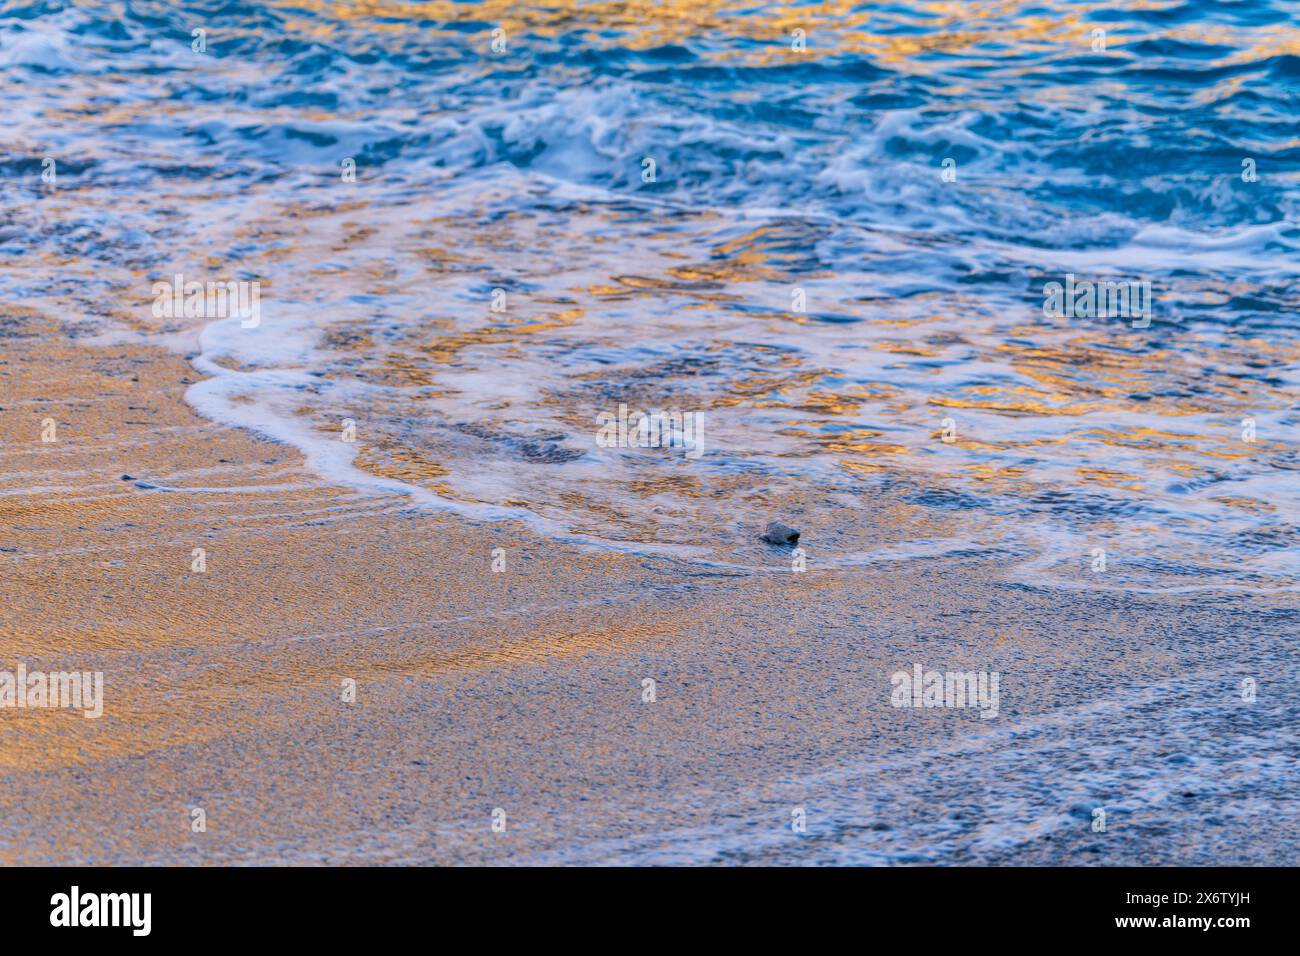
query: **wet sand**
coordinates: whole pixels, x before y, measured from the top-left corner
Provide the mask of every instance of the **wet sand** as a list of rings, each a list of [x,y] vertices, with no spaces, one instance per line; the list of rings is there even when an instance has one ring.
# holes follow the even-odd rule
[[[182,398],[198,374],[180,357],[157,349],[79,345],[75,325],[9,310],[0,363],[0,559],[7,587],[0,617],[0,666],[104,671],[105,716],[95,720],[57,709],[0,711],[0,860],[3,864],[754,862],[1292,863],[1297,822],[1274,778],[1295,770],[1294,707],[1277,701],[1295,682],[1295,594],[1048,591],[1015,584],[998,563],[954,558],[795,574],[780,551],[760,574],[544,541],[513,524],[483,524],[415,508],[405,496],[366,494],[320,483],[293,449],[197,418]],[[973,710],[892,709],[889,675],[916,662],[941,668],[1000,671],[1001,716],[982,722]],[[1159,795],[1108,774],[1127,754],[1158,763],[1183,753],[1189,762],[1162,770]],[[1108,799],[1133,804],[1098,835],[1082,802]],[[1261,707],[1232,709],[1240,674],[1259,674]],[[1049,757],[1016,760],[1031,726],[1055,743]],[[1261,743],[1247,756],[1208,752],[1236,735]],[[1214,790],[1226,765],[1245,773],[1238,790]],[[808,833],[790,830],[793,807],[807,809]],[[57,442],[40,442],[42,419],[58,421]],[[1176,703],[1140,695],[1175,683]],[[207,572],[191,572],[192,549],[205,548]],[[191,832],[192,808],[205,809],[206,833]],[[344,678],[356,680],[356,702],[340,700]],[[492,572],[493,548],[505,548],[506,571]],[[645,677],[656,681],[656,701],[642,701]],[[492,830],[494,808],[505,810],[505,832]]]

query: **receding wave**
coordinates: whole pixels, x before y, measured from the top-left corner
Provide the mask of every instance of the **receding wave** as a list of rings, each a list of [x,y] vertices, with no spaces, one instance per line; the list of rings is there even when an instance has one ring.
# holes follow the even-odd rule
[[[1300,567],[1296,425],[1300,148],[1294,133],[1300,36],[1287,3],[1192,3],[1128,12],[1090,3],[939,5],[924,15],[899,7],[809,13],[800,38],[776,6],[734,15],[723,2],[658,7],[653,18],[618,5],[289,3],[254,6],[34,2],[0,4],[0,71],[42,94],[13,101],[0,210],[0,285],[10,298],[75,318],[77,335],[128,335],[186,350],[205,377],[188,394],[201,413],[300,447],[325,480],[407,492],[426,505],[533,522],[551,533],[754,569],[789,560],[757,540],[774,517],[801,527],[809,561],[844,567],[883,555],[957,553],[1008,561],[1032,587],[1097,579],[1122,588],[1293,587]],[[262,321],[151,313],[150,285],[176,276],[262,283]],[[1117,282],[1147,305],[1143,316],[1050,314],[1050,288]],[[658,416],[684,433],[650,448],[600,430],[615,415]],[[48,158],[56,162],[57,187],[41,178]]]

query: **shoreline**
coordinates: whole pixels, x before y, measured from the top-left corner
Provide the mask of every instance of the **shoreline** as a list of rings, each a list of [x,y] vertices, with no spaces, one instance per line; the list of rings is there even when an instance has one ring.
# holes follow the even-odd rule
[[[1249,658],[1290,673],[1296,651],[1285,640],[1297,617],[1295,594],[1058,594],[1009,582],[998,563],[969,559],[799,574],[736,574],[666,558],[605,551],[537,538],[523,526],[423,511],[400,495],[365,494],[321,483],[294,449],[204,420],[183,402],[198,374],[180,357],[151,347],[84,345],[34,318],[19,321],[0,366],[0,545],[10,587],[0,616],[0,670],[18,663],[104,672],[104,717],[0,709],[0,862],[49,863],[532,863],[583,858],[656,833],[680,834],[695,862],[729,852],[715,829],[747,793],[772,812],[772,837],[755,842],[752,862],[800,861],[810,843],[785,844],[795,836],[777,810],[830,768],[883,766],[890,753],[953,752],[992,728],[1123,697],[1125,687]],[[919,715],[889,707],[889,673],[915,662],[1002,672],[1002,717],[982,723],[971,710]],[[908,802],[889,778],[832,783],[834,833],[814,817],[819,846],[847,846],[864,787],[879,815]],[[1029,838],[996,851],[1007,862],[1128,862],[1143,844],[1117,840],[1102,856]],[[245,489],[241,493],[142,489],[136,483]],[[58,440],[40,442],[40,421],[58,422]],[[191,810],[203,807],[207,833],[191,832]],[[994,772],[1013,752],[999,750],[979,771]],[[506,572],[492,572],[493,548],[505,548]],[[341,681],[356,680],[353,704],[340,700]],[[657,700],[642,701],[642,680],[657,681]],[[193,549],[206,551],[206,571],[192,571]],[[492,810],[503,808],[509,825],[492,831]],[[1041,771],[1068,777],[1068,760]]]

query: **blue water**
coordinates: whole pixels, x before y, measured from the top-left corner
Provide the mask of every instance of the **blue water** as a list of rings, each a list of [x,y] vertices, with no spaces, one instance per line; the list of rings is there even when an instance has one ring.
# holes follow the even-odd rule
[[[801,526],[810,562],[831,566],[962,553],[995,555],[1031,584],[1150,589],[1295,588],[1299,569],[1296,389],[1300,187],[1300,2],[1166,2],[1131,10],[1061,0],[1049,3],[875,3],[831,16],[823,5],[398,3],[0,3],[6,149],[0,159],[0,292],[6,305],[50,311],[84,339],[126,338],[183,350],[205,378],[187,396],[202,414],[301,446],[324,479],[410,493],[419,502],[535,521],[545,531],[757,569],[789,563],[755,540],[774,516]],[[262,325],[252,330],[227,317],[156,318],[150,284],[174,275],[262,283]],[[596,415],[628,407],[704,414],[705,453],[599,446]],[[1151,322],[1044,315],[1045,285],[1066,278],[1150,283]],[[338,441],[344,420],[356,423],[356,443]]]

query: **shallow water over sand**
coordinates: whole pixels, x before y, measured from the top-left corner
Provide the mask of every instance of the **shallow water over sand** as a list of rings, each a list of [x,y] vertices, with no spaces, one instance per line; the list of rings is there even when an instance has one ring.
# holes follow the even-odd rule
[[[873,4],[861,10],[720,4],[192,3],[0,2],[0,71],[10,86],[0,196],[0,540],[0,663],[106,672],[106,720],[6,711],[0,766],[0,861],[108,863],[1295,863],[1296,305],[1300,40],[1295,3],[1150,2],[1123,13],[1095,3]],[[892,707],[890,675],[914,667],[1000,674],[1001,715]],[[187,280],[260,283],[260,324],[220,315],[155,315],[152,287],[181,273]],[[1045,315],[1049,283],[1111,279],[1151,289],[1150,318]],[[597,416],[620,409],[703,415],[694,448],[604,448]],[[774,516],[802,528],[808,574],[756,536]],[[190,806],[212,810],[210,839],[190,833]],[[339,677],[358,675],[358,707],[340,704]],[[59,442],[36,440],[44,417],[58,421]],[[496,806],[508,807],[508,832],[488,828]]]
[[[956,552],[1000,556],[1027,582],[1130,588],[1289,588],[1297,585],[1297,147],[1293,121],[1300,98],[1300,31],[1290,4],[1167,3],[1121,13],[1093,3],[900,4],[831,16],[771,6],[733,15],[725,3],[660,6],[271,4],[266,7],[131,5],[124,19],[101,5],[11,4],[0,24],[0,66],[27,94],[11,102],[10,188],[0,200],[0,289],[11,300],[60,309],[89,336],[128,334],[200,353],[190,402],[204,414],[298,445],[330,480],[416,490],[424,503],[526,518],[544,531],[754,568],[783,563],[755,540],[773,516],[802,527],[809,560],[833,567]],[[174,276],[262,283],[262,323],[152,315],[151,283]],[[1067,277],[1150,283],[1150,322],[1044,316],[1044,285]],[[620,409],[701,415],[702,449],[600,447],[597,416]],[[209,28],[207,53],[189,49],[194,25]],[[57,185],[41,183],[42,157],[57,159]],[[492,28],[505,27],[506,50],[492,53]],[[356,443],[339,441],[345,421],[355,422]],[[797,20],[807,49],[790,49]]]

